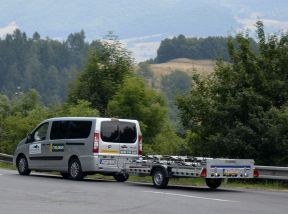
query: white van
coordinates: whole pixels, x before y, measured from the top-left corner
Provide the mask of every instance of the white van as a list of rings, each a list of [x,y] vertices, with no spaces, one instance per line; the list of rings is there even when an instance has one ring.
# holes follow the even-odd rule
[[[89,174],[100,173],[106,175],[113,175],[117,181],[122,182],[128,180],[128,174],[123,170],[124,164],[137,158],[142,155],[142,136],[138,120],[119,119],[92,117],[63,117],[61,118],[54,118],[48,119],[42,122],[24,139],[17,146],[14,156],[14,164],[18,169],[20,175],[29,175],[31,170],[50,171],[59,171],[63,177],[78,180]]]

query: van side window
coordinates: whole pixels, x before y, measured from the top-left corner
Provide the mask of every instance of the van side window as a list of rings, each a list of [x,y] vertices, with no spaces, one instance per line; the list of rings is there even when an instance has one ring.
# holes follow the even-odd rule
[[[68,134],[66,138],[67,139],[83,139],[87,138],[90,134],[92,125],[92,121],[67,121],[69,122],[68,129]]]
[[[135,123],[125,122],[120,122],[119,124],[120,142],[121,143],[133,143],[135,142],[137,138],[136,127]]]
[[[50,137],[51,140],[62,139],[66,139],[66,134],[68,129],[68,125],[67,121],[53,121],[51,130]]]
[[[52,124],[51,132],[50,134],[50,138],[51,140],[62,139],[83,139],[87,138],[90,134],[92,125],[92,121],[54,121]]]
[[[106,142],[118,142],[118,129],[117,122],[115,121],[103,121],[101,124],[101,139]]]
[[[36,129],[38,130],[35,130],[33,137],[35,141],[41,141],[46,139],[47,132],[49,123],[45,123],[43,124],[38,128]]]

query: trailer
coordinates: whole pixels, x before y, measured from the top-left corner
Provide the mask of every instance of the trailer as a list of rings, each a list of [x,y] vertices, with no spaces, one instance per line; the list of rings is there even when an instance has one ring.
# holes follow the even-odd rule
[[[217,189],[221,184],[223,179],[227,179],[231,178],[236,179],[251,179],[259,176],[259,172],[254,167],[254,160],[250,159],[229,159],[197,157],[183,156],[174,156],[152,155],[144,156],[130,162],[124,164],[124,171],[130,175],[145,176],[152,176],[153,185],[157,188],[166,188],[170,178],[204,178],[208,187],[212,189]]]

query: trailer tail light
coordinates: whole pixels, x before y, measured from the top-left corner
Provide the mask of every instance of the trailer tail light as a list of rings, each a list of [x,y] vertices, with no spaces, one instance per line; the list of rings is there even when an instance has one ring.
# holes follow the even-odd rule
[[[93,153],[98,153],[99,151],[99,142],[100,134],[97,132],[95,132],[94,135],[93,149]]]
[[[138,135],[138,155],[142,155],[143,152],[142,147],[142,142],[143,138],[142,135]]]
[[[259,170],[255,168],[253,170],[253,177],[259,177]]]
[[[201,172],[200,177],[206,177],[207,176],[207,172],[206,168],[203,168]]]

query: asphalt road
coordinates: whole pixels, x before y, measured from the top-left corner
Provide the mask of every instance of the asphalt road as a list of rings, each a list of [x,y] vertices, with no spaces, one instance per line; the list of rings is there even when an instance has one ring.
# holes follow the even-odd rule
[[[124,214],[139,214],[143,213],[148,214],[158,214],[162,213],[169,214],[191,213],[198,214],[218,213],[225,214],[231,213],[236,214],[241,213],[254,214],[258,213],[265,214],[283,214],[288,212],[288,192],[279,192],[256,190],[246,190],[220,189],[213,191],[205,187],[188,187],[170,186],[166,189],[162,190],[155,189],[152,185],[148,184],[132,183],[118,183],[113,181],[97,180],[72,181],[56,176],[32,173],[30,176],[19,176],[16,171],[0,169],[0,214],[16,214],[51,213],[58,214],[87,213],[100,214],[105,213]]]

